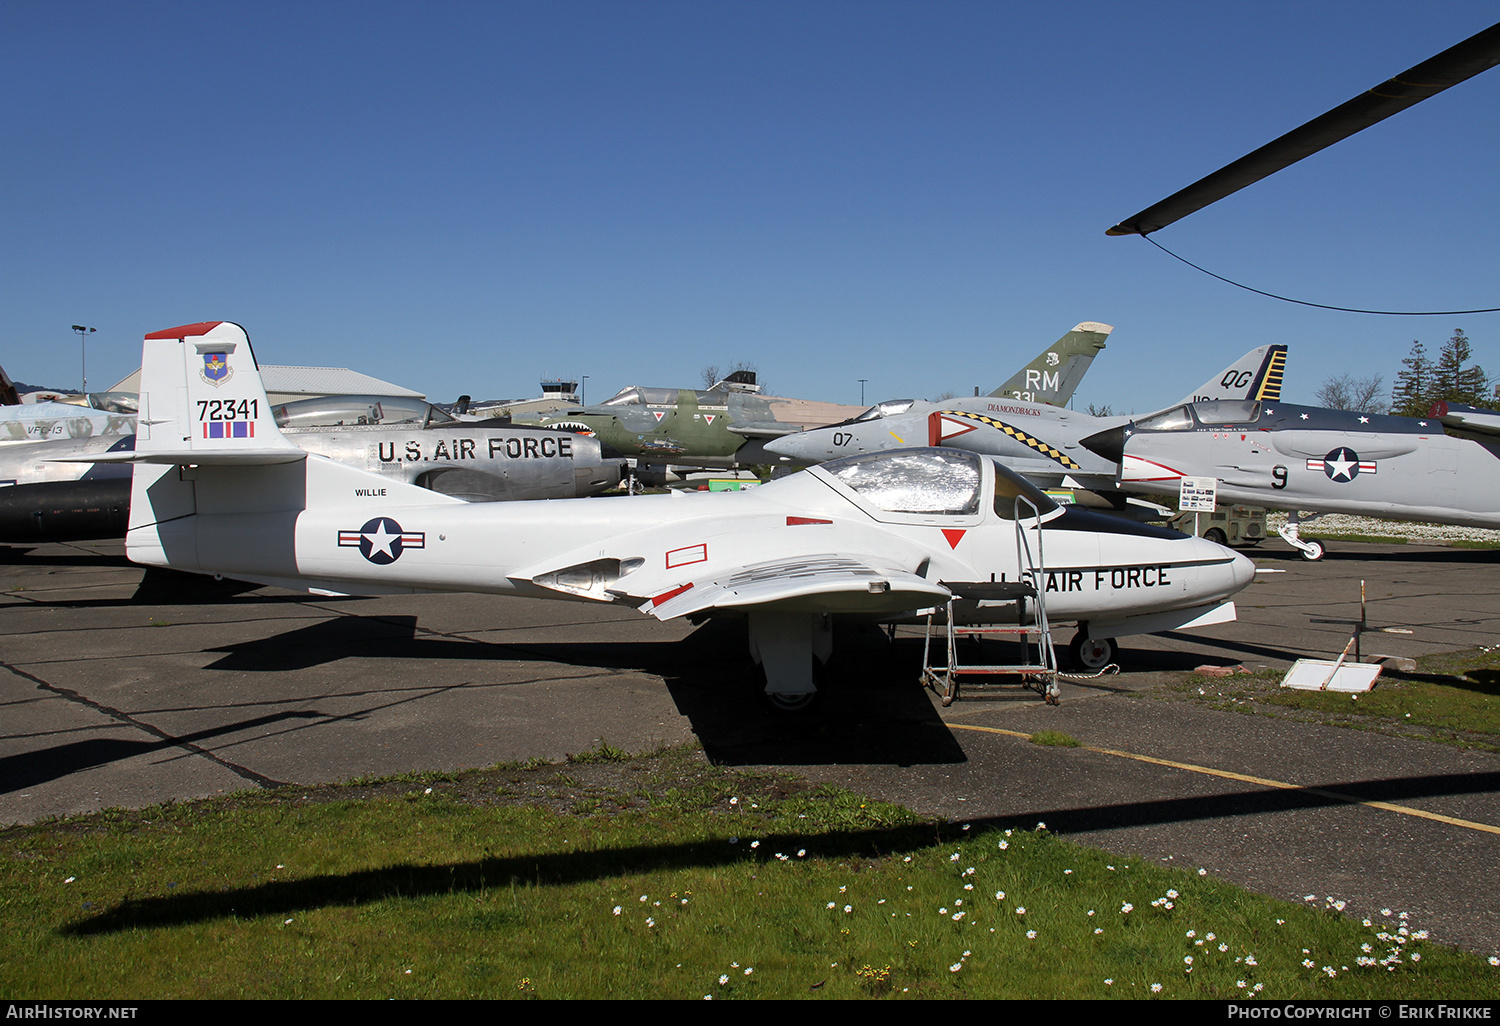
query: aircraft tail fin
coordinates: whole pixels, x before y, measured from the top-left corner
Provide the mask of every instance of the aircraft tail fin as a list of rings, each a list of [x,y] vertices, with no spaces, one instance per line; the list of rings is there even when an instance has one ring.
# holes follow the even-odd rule
[[[202,322],[147,334],[143,348],[136,454],[137,462],[202,465],[278,463],[304,459],[304,452],[285,439],[276,425],[247,333],[233,322]]]
[[[20,398],[17,388],[1,366],[0,368],[0,405],[20,405]]]
[[[1062,406],[1068,402],[1097,354],[1105,347],[1105,341],[1113,329],[1110,325],[1094,322],[1082,322],[1046,349],[1005,383],[989,394],[994,397],[1007,397]]]
[[[1213,400],[1257,400],[1280,401],[1287,351],[1286,345],[1266,345],[1252,349],[1232,364],[1216,374],[1174,405]]]
[[[253,579],[297,577],[295,527],[303,511],[358,505],[362,496],[376,496],[398,506],[462,501],[305,452],[283,435],[275,420],[246,331],[233,322],[204,322],[147,334],[143,346],[136,452],[127,456],[134,464],[126,553],[136,562]]]

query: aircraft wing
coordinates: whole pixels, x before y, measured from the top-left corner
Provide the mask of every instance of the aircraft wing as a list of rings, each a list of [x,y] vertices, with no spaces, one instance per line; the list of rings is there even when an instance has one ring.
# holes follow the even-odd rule
[[[1474,434],[1492,436],[1500,435],[1500,412],[1444,402],[1438,402],[1431,408],[1429,416],[1438,419],[1444,426],[1460,434]]]
[[[777,605],[833,612],[882,614],[924,608],[945,603],[950,593],[946,587],[906,571],[876,568],[869,561],[845,555],[821,553],[730,568],[671,588],[646,598],[641,610],[664,620],[709,610]]]
[[[775,421],[756,421],[743,423],[731,423],[726,430],[738,435],[754,438],[762,437],[767,438],[772,438],[800,432],[803,428],[799,425],[783,423]]]

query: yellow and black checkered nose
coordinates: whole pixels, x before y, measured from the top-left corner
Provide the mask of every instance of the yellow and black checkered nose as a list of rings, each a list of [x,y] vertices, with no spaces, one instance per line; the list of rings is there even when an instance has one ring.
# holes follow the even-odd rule
[[[1024,444],[1035,451],[1056,461],[1068,469],[1082,470],[1081,465],[1045,441],[1017,428],[996,419],[980,414],[954,410],[942,410],[932,414],[934,427],[931,444],[939,444],[941,440],[940,430],[935,426],[940,422],[939,418],[947,417],[978,422],[993,428]]]

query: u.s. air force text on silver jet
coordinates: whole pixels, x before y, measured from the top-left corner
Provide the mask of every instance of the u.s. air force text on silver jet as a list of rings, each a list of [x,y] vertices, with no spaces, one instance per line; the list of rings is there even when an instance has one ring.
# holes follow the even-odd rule
[[[625,460],[607,452],[600,441],[561,431],[459,421],[421,399],[383,396],[332,396],[301,400],[270,407],[263,400],[236,394],[196,399],[188,431],[204,440],[252,442],[267,409],[284,436],[302,449],[397,480],[469,501],[566,498],[599,494],[620,483]],[[77,462],[105,452],[133,450],[136,440],[135,417],[129,417],[128,432],[95,433],[65,440],[0,445],[0,544],[116,537],[124,534],[130,494],[129,470],[118,465]],[[226,392],[240,389],[240,381],[227,373],[215,379],[205,365],[201,382]]]

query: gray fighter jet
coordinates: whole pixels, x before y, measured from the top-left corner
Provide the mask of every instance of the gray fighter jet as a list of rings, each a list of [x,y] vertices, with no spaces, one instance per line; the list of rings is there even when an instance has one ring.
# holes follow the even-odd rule
[[[1143,495],[1177,494],[1182,477],[1216,477],[1218,501],[1286,510],[1291,514],[1281,537],[1312,561],[1324,556],[1323,544],[1299,538],[1300,512],[1347,513],[1394,519],[1500,529],[1500,413],[1440,403],[1429,418],[1418,419],[1300,406],[1278,402],[1224,401],[1187,404],[1132,424],[1117,426],[1082,440],[1087,449],[1120,465],[1118,487]]]
[[[1115,487],[1116,463],[1083,448],[1082,438],[1131,421],[1129,417],[1100,418],[1069,409],[1015,399],[978,397],[940,401],[892,400],[875,405],[855,419],[834,426],[787,436],[766,443],[767,450],[788,459],[814,463],[859,453],[915,445],[952,447],[992,456],[1008,468],[1045,487],[1074,488],[1075,501],[1100,508],[1122,509],[1126,501]],[[1279,398],[1287,347],[1269,344],[1252,350],[1180,401],[1225,397],[1241,398]]]

